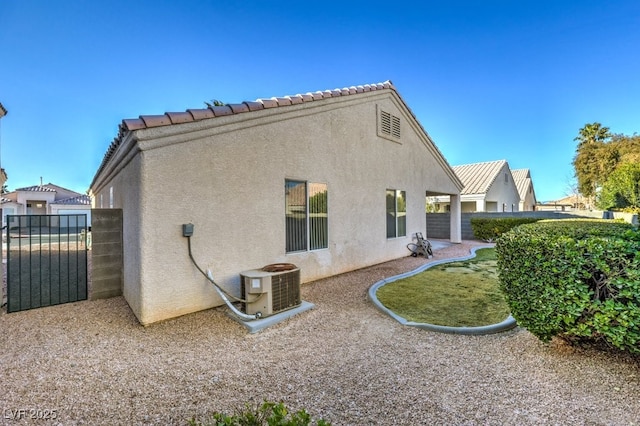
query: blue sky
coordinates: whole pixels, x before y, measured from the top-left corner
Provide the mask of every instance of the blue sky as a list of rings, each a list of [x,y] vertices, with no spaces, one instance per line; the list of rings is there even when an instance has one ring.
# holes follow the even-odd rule
[[[539,201],[564,197],[573,175],[574,138],[583,124],[598,121],[615,132],[629,135],[640,131],[640,1],[561,0],[395,1],[262,1],[164,0],[144,1],[0,0],[0,101],[10,113],[0,121],[1,163],[7,172],[9,189],[50,182],[85,193],[122,119],[204,107],[204,102],[216,99],[231,103],[391,80],[451,165],[506,159],[512,168],[530,168]]]

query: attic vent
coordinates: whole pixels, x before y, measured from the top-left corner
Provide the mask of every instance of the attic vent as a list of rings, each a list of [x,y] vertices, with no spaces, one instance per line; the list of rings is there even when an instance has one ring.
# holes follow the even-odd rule
[[[385,111],[379,110],[379,136],[387,138],[393,140],[399,140],[401,136],[400,127],[400,118],[389,113]]]

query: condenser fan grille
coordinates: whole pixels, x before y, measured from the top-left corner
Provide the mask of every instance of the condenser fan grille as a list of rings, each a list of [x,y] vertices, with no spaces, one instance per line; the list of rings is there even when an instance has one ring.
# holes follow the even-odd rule
[[[273,311],[276,312],[290,308],[301,304],[300,289],[300,269],[271,276],[272,278],[272,303]]]

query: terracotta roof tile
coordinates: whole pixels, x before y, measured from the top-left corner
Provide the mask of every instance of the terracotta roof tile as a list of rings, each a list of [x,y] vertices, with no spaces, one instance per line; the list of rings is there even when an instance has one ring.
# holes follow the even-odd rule
[[[304,102],[304,98],[300,94],[293,96],[286,96],[285,98],[290,100],[291,102],[291,104],[299,104]]]
[[[120,125],[118,134],[109,146],[96,175],[101,172],[120,145],[127,133],[146,128],[150,128],[190,122],[271,108],[283,107],[321,100],[334,97],[353,95],[376,90],[389,89],[396,90],[390,80],[382,83],[353,86],[346,88],[312,92],[290,96],[278,97],[267,99],[258,99],[254,101],[247,101],[237,104],[230,104],[222,106],[211,106],[206,109],[189,109],[184,112],[173,112],[160,115],[142,115],[134,119],[123,119]],[[415,117],[412,111],[407,107],[410,113]]]
[[[164,115],[152,115],[140,116],[140,119],[144,121],[145,125],[148,127],[155,127],[164,126],[172,124],[171,121],[167,115],[163,114]]]
[[[235,114],[234,113],[230,106],[226,105],[224,106],[217,106],[211,107],[211,109],[216,117],[217,117]]]
[[[274,98],[270,98],[272,99],[258,99],[258,101],[262,103],[265,109],[269,108],[273,108],[278,107],[278,103],[276,99]]]
[[[249,111],[254,111],[264,109],[264,105],[260,102],[256,101],[244,101],[246,102],[242,102],[248,107]]]
[[[234,114],[242,113],[244,112],[248,112],[249,110],[248,106],[246,104],[242,103],[240,104],[228,104],[229,108],[230,107]]]
[[[214,118],[215,117],[214,113],[211,109],[207,108],[205,109],[190,109],[186,110],[193,116],[194,121],[198,121],[204,119],[210,118]]]
[[[131,131],[141,129],[146,127],[145,123],[142,119],[138,118],[139,119],[125,119],[122,121],[123,125],[126,129],[131,130]]]
[[[277,97],[276,99],[278,103],[279,106],[288,106],[292,104],[291,99],[290,99],[283,97]]]
[[[166,114],[169,118],[172,124],[177,124],[194,121],[194,119],[192,115],[188,112],[167,112]]]

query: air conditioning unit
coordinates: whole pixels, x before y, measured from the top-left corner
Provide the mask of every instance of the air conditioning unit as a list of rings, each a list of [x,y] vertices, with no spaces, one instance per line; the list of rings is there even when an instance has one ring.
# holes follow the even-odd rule
[[[264,317],[272,315],[301,305],[300,286],[300,269],[293,265],[292,269],[282,271],[270,272],[260,269],[249,270],[241,273],[241,298],[248,302],[242,304],[241,308],[246,314],[253,315],[259,312]]]

